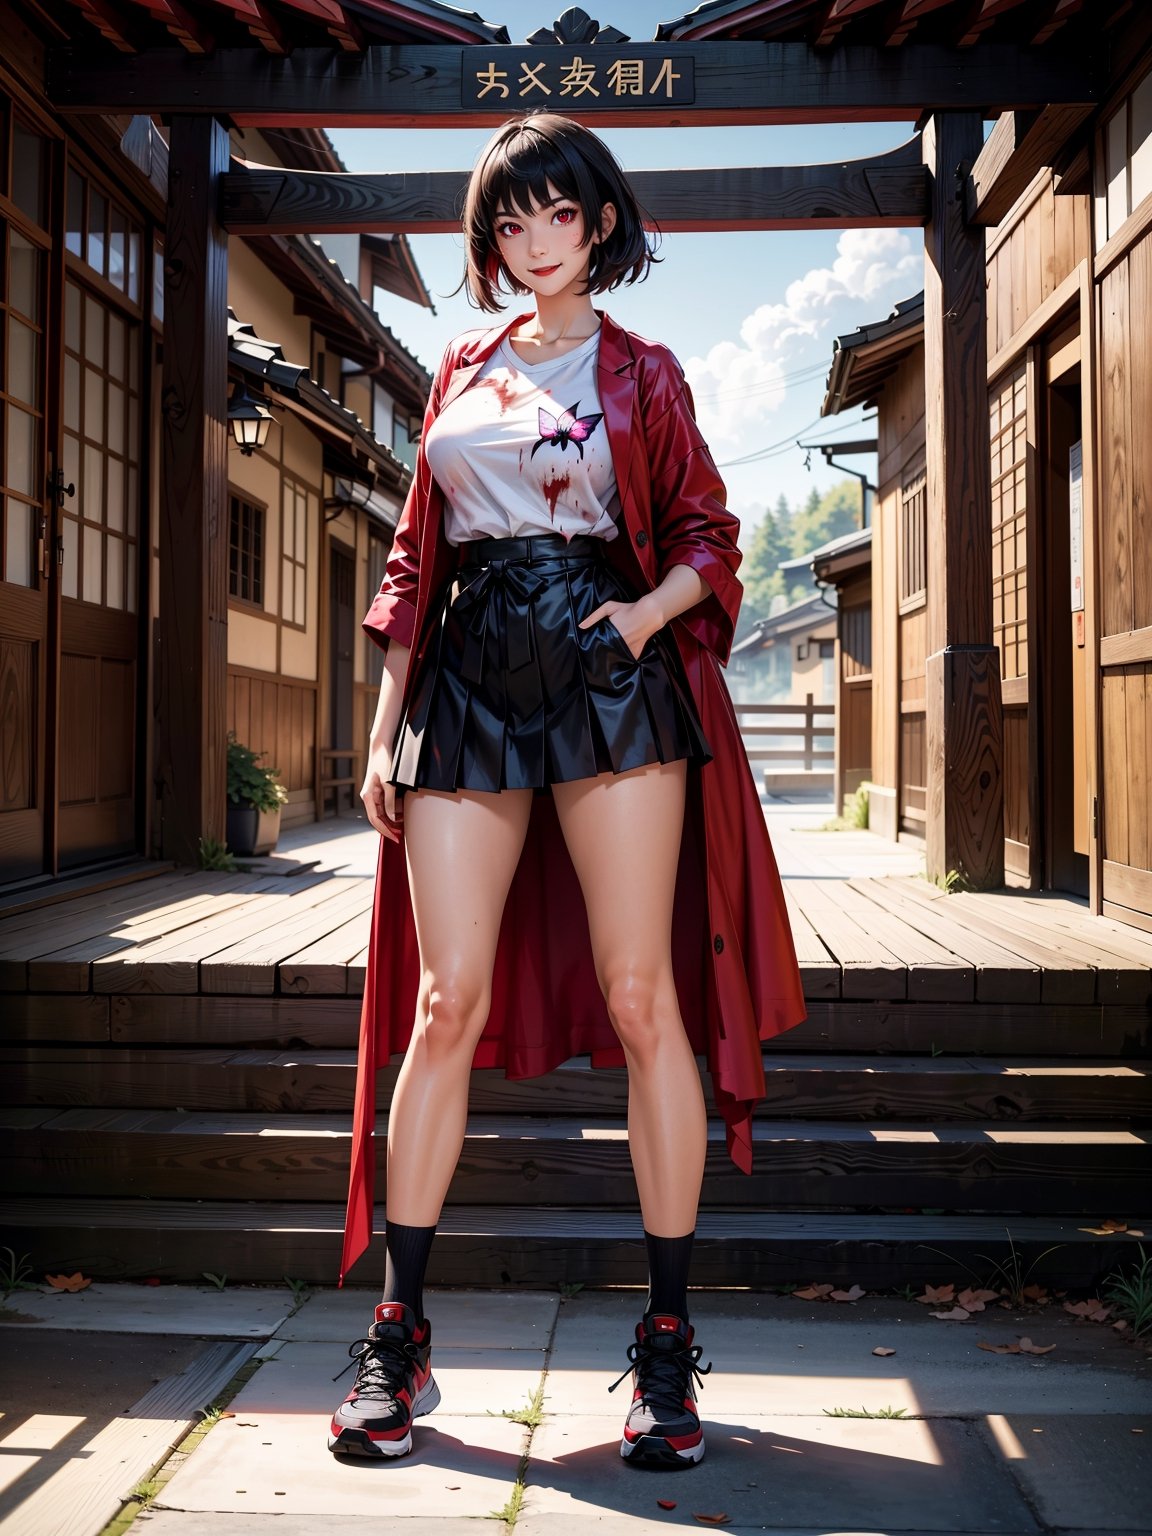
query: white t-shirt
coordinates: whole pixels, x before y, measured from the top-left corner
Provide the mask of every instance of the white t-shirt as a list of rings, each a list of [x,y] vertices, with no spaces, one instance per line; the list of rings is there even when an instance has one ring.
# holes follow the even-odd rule
[[[483,537],[529,536],[549,532],[616,538],[619,530],[614,519],[619,510],[614,469],[601,410],[597,383],[598,331],[560,358],[529,365],[515,354],[507,337],[491,354],[468,387],[442,410],[426,432],[425,449],[430,467],[445,496],[445,536],[452,545]]]

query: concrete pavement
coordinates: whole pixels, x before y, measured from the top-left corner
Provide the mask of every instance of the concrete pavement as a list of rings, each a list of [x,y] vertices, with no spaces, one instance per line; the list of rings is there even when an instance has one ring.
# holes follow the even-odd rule
[[[416,1425],[414,1454],[393,1464],[338,1463],[325,1449],[326,1418],[352,1378],[332,1381],[371,1314],[371,1293],[316,1292],[292,1314],[289,1292],[234,1287],[215,1297],[199,1288],[160,1287],[140,1306],[141,1287],[124,1285],[38,1303],[9,1327],[25,1358],[25,1409],[6,1390],[0,1436],[0,1468],[21,1467],[6,1489],[4,1536],[98,1536],[106,1518],[38,1528],[20,1520],[20,1477],[39,1488],[83,1472],[82,1436],[55,1436],[53,1415],[82,1416],[85,1404],[38,1390],[34,1381],[69,1375],[52,1369],[86,1331],[88,1353],[118,1340],[125,1359],[146,1346],[122,1393],[144,1386],[160,1308],[195,1319],[203,1348],[214,1335],[252,1342],[263,1329],[262,1362],[192,1453],[173,1457],[148,1508],[135,1521],[133,1536],[308,1536],[337,1521],[342,1535],[461,1536],[514,1530],[516,1536],[641,1536],[672,1527],[797,1536],[1038,1536],[1152,1535],[1152,1351],[1107,1325],[1074,1318],[1060,1306],[991,1309],[962,1323],[934,1319],[928,1306],[880,1297],[835,1304],[731,1291],[692,1293],[692,1318],[709,1372],[699,1395],[709,1449],[701,1465],[679,1473],[642,1473],[623,1464],[617,1451],[630,1385],[607,1386],[623,1369],[642,1294],[631,1290],[582,1292],[568,1301],[549,1293],[430,1291],[425,1295],[442,1406]],[[1023,1335],[1056,1347],[1046,1354],[995,1355],[977,1342],[1010,1343]],[[191,1328],[173,1358],[186,1371]],[[526,1411],[538,1390],[543,1393],[540,1413]],[[134,1314],[148,1335],[131,1333]]]

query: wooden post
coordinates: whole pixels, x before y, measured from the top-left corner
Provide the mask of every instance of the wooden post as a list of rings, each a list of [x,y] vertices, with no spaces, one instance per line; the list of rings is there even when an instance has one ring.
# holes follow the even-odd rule
[[[164,256],[165,281],[161,413],[157,731],[161,857],[196,865],[200,837],[224,840],[226,795],[227,527],[227,238],[216,217],[218,179],[228,168],[229,142],[225,127],[208,117],[175,116],[171,122],[167,222]]]
[[[1003,884],[1003,739],[999,651],[993,643],[992,615],[990,450],[987,375],[985,231],[964,223],[966,180],[983,144],[980,112],[942,112],[931,117],[923,136],[925,161],[932,178],[929,222],[925,230],[925,387],[927,556],[926,725],[927,770],[926,855],[928,877],[941,880],[954,869],[975,889]]]

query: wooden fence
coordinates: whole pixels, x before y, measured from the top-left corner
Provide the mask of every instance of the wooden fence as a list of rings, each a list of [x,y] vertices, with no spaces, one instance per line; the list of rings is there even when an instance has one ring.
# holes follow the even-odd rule
[[[834,742],[835,726],[835,704],[814,704],[813,695],[808,693],[803,704],[792,702],[756,703],[733,702],[749,759],[767,763],[788,764],[810,773],[817,766],[833,768],[835,757],[834,745],[817,748],[816,737],[822,737]],[[758,739],[767,738],[773,739],[800,737],[798,744],[785,747],[758,745]],[[754,723],[748,723],[747,716],[755,717]]]

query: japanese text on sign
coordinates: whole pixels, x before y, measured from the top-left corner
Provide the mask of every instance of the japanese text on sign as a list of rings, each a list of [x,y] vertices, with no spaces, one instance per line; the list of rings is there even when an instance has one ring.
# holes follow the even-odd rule
[[[497,110],[546,103],[558,112],[573,104],[584,109],[656,107],[694,102],[694,61],[692,57],[652,56],[624,56],[603,48],[577,53],[562,49],[538,51],[504,48],[498,50],[462,49],[462,105]]]

